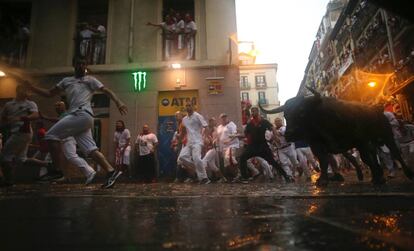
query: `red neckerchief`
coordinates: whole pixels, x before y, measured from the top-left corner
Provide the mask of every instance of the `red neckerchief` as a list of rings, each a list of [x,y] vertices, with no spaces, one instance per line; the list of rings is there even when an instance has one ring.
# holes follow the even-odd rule
[[[258,118],[251,117],[250,123],[251,121],[252,125],[256,127],[260,124],[261,120],[260,116],[256,117]]]
[[[150,134],[150,131],[149,131],[146,133],[143,132],[139,135],[141,136]]]

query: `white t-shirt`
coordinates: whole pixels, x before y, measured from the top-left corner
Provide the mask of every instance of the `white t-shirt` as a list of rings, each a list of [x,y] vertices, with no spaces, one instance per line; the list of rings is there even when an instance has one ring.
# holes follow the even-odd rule
[[[35,102],[28,100],[20,101],[16,101],[14,98],[14,100],[7,102],[4,107],[4,112],[7,116],[9,118],[14,117],[18,117],[27,116],[34,112],[38,112],[38,108]],[[23,121],[18,121],[11,123],[11,129],[10,127],[11,133],[13,133],[18,132],[20,128],[24,123]]]
[[[179,32],[183,32],[185,28],[185,24],[184,20],[179,20],[181,21],[177,22],[176,27],[176,31]]]
[[[192,31],[196,31],[197,29],[196,23],[193,21],[189,21],[191,22],[185,23],[184,32],[187,33],[191,33]]]
[[[187,135],[187,143],[188,145],[199,144],[203,144],[202,135],[202,129],[208,125],[203,116],[196,112],[193,112],[192,116],[187,115],[184,117],[182,122],[185,127],[186,127]]]
[[[142,156],[150,154],[154,149],[154,145],[158,143],[158,140],[155,134],[151,133],[144,135],[138,135],[138,136],[135,143],[138,144],[139,144],[139,152],[140,156]]]
[[[80,33],[81,37],[84,39],[90,39],[94,33],[94,32],[88,29],[84,29],[86,30],[82,30]]]
[[[79,109],[86,110],[92,114],[93,112],[91,105],[91,100],[94,92],[104,87],[102,83],[94,77],[90,76],[85,76],[81,78],[69,77],[65,78],[56,85],[60,89],[64,91],[66,95],[66,100],[68,101],[69,105],[68,113],[71,113]]]
[[[281,126],[280,128],[276,129],[279,133],[279,134],[275,136],[278,137],[278,138],[280,142],[280,147],[283,147],[289,144],[289,142],[287,142],[284,135],[285,135],[286,130],[286,126]]]
[[[239,148],[239,140],[236,136],[236,138],[231,138],[230,136],[237,134],[237,128],[236,124],[231,121],[225,125],[224,126],[220,124],[217,128],[217,132],[219,140],[220,145],[220,149],[225,149],[230,147],[235,148]]]
[[[124,129],[122,132],[116,131],[115,130],[114,137],[114,142],[117,143],[118,143],[118,147],[122,148],[126,147],[127,142],[131,137],[130,131],[128,129]]]

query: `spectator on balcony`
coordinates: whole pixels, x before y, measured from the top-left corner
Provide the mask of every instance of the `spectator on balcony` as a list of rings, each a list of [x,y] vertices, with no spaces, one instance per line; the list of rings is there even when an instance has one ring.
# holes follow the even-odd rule
[[[88,24],[87,23],[83,23],[82,25],[81,23],[81,27],[79,35],[80,37],[80,54],[81,56],[86,58],[88,62],[90,62],[90,58],[91,42],[92,36],[94,33],[90,28]]]
[[[176,25],[172,16],[168,15],[166,15],[165,20],[166,21],[159,24],[155,24],[148,21],[147,25],[156,27],[161,28],[163,32],[164,46],[164,58],[168,61],[171,57],[172,50],[175,37]]]
[[[189,60],[194,59],[195,51],[195,35],[197,31],[197,27],[190,14],[187,13],[185,16],[184,20],[185,22],[185,26],[184,30],[186,43],[187,47],[187,55],[186,59]]]
[[[178,11],[176,14],[176,18],[177,22],[176,24],[177,42],[177,48],[179,51],[180,52],[184,49],[185,45],[184,40],[184,36],[185,22],[180,13]]]
[[[92,24],[91,29],[94,33],[92,36],[94,41],[93,48],[93,64],[103,64],[105,59],[106,35],[106,28],[95,20],[94,20]]]

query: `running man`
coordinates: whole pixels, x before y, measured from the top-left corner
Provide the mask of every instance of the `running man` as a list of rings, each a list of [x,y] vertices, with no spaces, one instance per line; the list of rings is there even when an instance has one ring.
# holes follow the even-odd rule
[[[74,76],[65,78],[56,85],[50,89],[45,89],[34,85],[28,81],[24,83],[38,94],[47,97],[59,96],[63,91],[69,104],[68,114],[49,129],[45,137],[48,142],[48,145],[54,165],[60,168],[63,166],[63,159],[61,153],[61,141],[71,136],[74,137],[81,150],[89,155],[96,162],[108,172],[106,181],[101,188],[109,188],[113,186],[116,180],[122,173],[121,171],[115,171],[104,156],[98,149],[92,136],[93,118],[93,111],[91,105],[91,101],[93,94],[97,91],[101,91],[113,100],[118,108],[121,115],[127,114],[127,108],[117,96],[109,89],[105,87],[100,81],[93,77],[86,75],[87,65],[85,59],[77,59],[74,68],[75,72]],[[50,179],[60,178],[64,174],[59,170],[55,169],[51,175]]]
[[[28,147],[32,139],[33,133],[30,121],[38,119],[39,116],[37,104],[32,101],[28,100],[28,88],[22,85],[18,85],[16,88],[16,95],[15,99],[6,103],[0,115],[1,124],[8,125],[11,133],[11,135],[6,142],[0,156],[1,165],[4,178],[3,186],[11,186],[14,184],[13,179],[13,167],[18,164],[23,164],[27,159],[27,153]]]
[[[194,164],[198,179],[201,184],[207,184],[211,183],[207,176],[206,170],[204,167],[203,162],[201,158],[201,154],[203,143],[203,139],[202,132],[204,127],[205,129],[208,125],[203,116],[196,112],[194,110],[193,104],[189,101],[186,106],[187,115],[183,118],[183,122],[182,122],[186,129],[187,135],[187,143],[182,149],[178,158],[178,164],[190,165]]]

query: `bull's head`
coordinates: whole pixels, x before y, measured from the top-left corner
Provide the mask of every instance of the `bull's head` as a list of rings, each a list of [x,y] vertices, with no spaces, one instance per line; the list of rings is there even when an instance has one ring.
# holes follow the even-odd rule
[[[310,87],[306,87],[315,95],[311,96],[298,96],[290,99],[286,101],[284,105],[271,110],[266,110],[259,104],[261,111],[267,114],[273,114],[283,112],[287,123],[286,131],[285,134],[286,140],[293,142],[293,141],[302,140],[305,138],[306,127],[306,123],[308,123],[311,118],[310,116],[320,102],[321,101],[321,97],[319,93]]]

